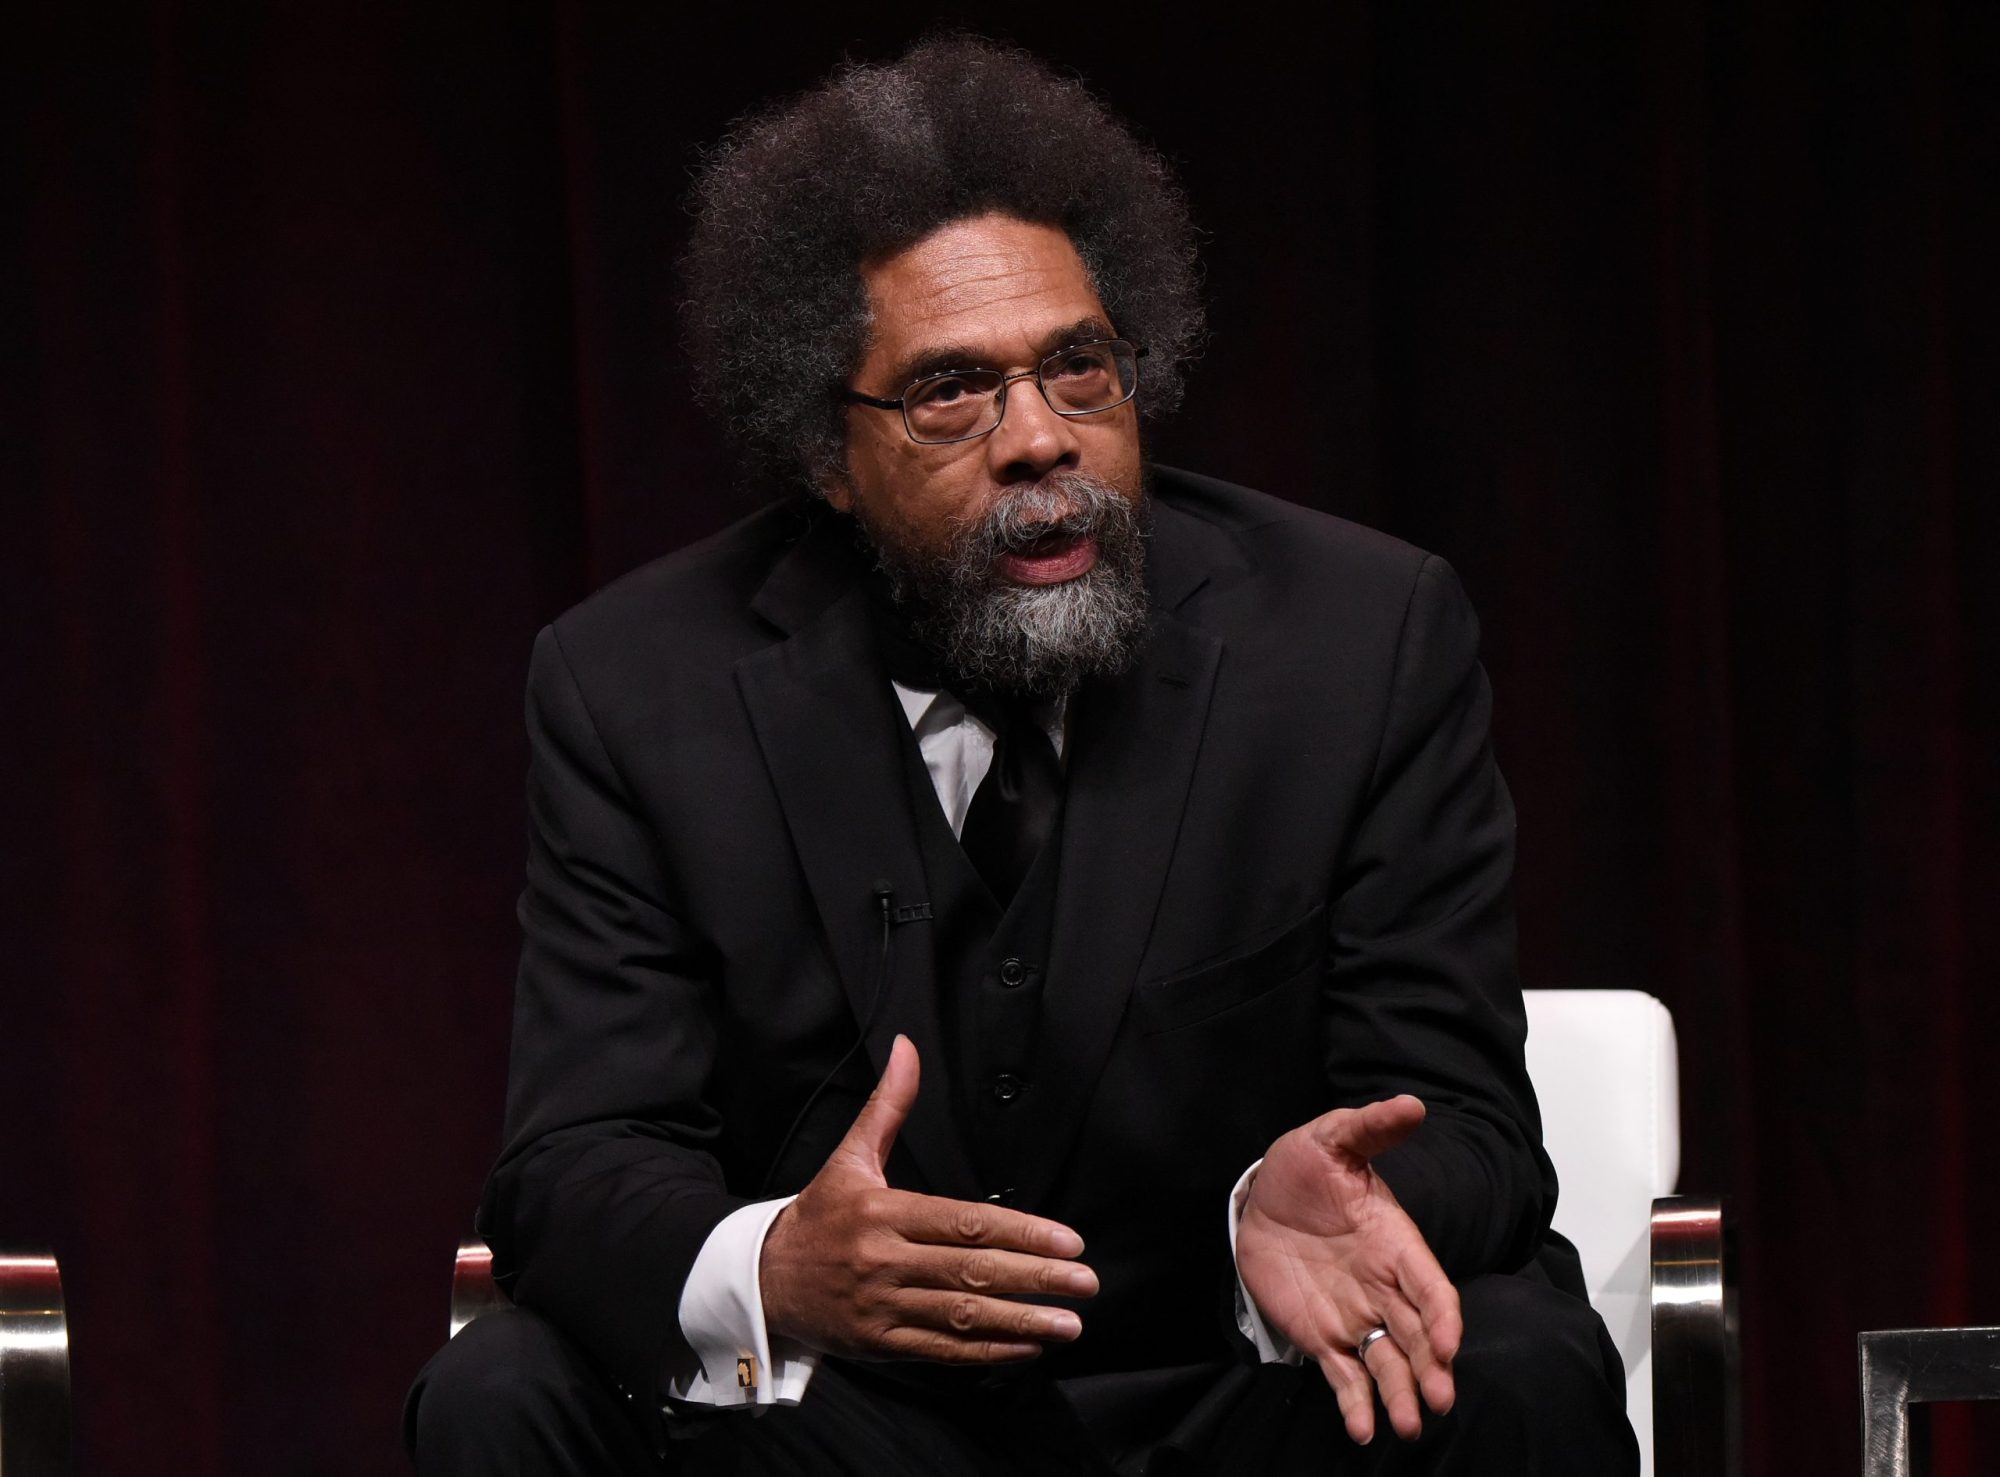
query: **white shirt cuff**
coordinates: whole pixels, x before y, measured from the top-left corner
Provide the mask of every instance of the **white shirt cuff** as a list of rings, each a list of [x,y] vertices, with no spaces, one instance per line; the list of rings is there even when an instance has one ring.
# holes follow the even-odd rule
[[[820,1355],[791,1340],[771,1337],[765,1325],[760,1278],[761,1251],[768,1230],[778,1214],[795,1196],[741,1206],[718,1223],[703,1244],[686,1281],[678,1310],[681,1330],[699,1360],[699,1368],[669,1381],[667,1392],[673,1399],[717,1406],[757,1407],[800,1402]]]
[[[1262,1362],[1296,1365],[1302,1362],[1302,1355],[1296,1347],[1268,1327],[1244,1285],[1238,1267],[1235,1294],[1235,1315],[1238,1329],[1254,1346]],[[1262,1162],[1261,1158],[1244,1171],[1231,1192],[1228,1211],[1228,1225],[1232,1264],[1235,1263],[1239,1222],[1253,1181]]]

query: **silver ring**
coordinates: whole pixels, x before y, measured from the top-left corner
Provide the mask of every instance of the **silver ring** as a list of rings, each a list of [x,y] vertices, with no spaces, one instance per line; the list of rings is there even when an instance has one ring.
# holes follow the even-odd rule
[[[1363,1336],[1355,1348],[1356,1358],[1365,1365],[1367,1352],[1376,1342],[1390,1337],[1388,1328],[1379,1325]]]

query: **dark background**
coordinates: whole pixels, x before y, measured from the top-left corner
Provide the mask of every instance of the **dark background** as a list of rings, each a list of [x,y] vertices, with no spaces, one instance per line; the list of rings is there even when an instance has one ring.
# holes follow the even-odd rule
[[[1985,3],[1377,3],[1276,26],[1268,6],[1218,6],[1191,20],[1122,6],[907,6],[866,22],[835,6],[168,5],[16,14],[1,40],[7,208],[0,215],[0,600],[6,684],[0,691],[0,1236],[53,1243],[68,1278],[84,1472],[394,1472],[400,1394],[444,1329],[447,1262],[497,1142],[522,849],[520,690],[533,631],[600,582],[737,514],[719,446],[688,403],[670,271],[692,152],[750,103],[817,78],[839,56],[885,57],[939,13],[1020,40],[1081,71],[1179,164],[1207,239],[1213,341],[1157,454],[1381,526],[1452,558],[1484,614],[1502,760],[1519,801],[1525,972],[1539,986],[1639,986],[1671,1005],[1682,1030],[1686,1187],[1732,1194],[1745,1233],[1749,1450],[1757,1473],[1856,1470],[1857,1329],[1998,1321],[2000,782],[2000,527],[1995,505],[2000,9]],[[1942,1471],[1993,1470],[2000,1429],[1980,1415],[1945,1424]]]

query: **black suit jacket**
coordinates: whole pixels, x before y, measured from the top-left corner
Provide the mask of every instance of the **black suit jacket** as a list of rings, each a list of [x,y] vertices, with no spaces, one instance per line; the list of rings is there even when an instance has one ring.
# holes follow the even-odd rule
[[[1033,1146],[1012,1202],[1076,1227],[1103,1285],[1079,1342],[1044,1359],[1056,1376],[1229,1358],[1225,1200],[1232,1181],[1282,1132],[1326,1110],[1412,1091],[1431,1108],[1423,1129],[1379,1166],[1453,1277],[1519,1267],[1534,1254],[1554,1204],[1554,1184],[1525,1071],[1509,889],[1515,822],[1492,756],[1475,618],[1449,566],[1388,537],[1212,479],[1155,469],[1151,640],[1135,669],[1072,700],[1059,888],[1038,1051],[1019,1105]],[[799,1188],[850,1123],[900,1030],[922,1052],[923,1089],[890,1168],[895,1184],[965,1199],[987,1195],[954,1117],[925,925],[898,926],[875,1025],[774,1169],[773,1158],[800,1106],[853,1042],[877,985],[882,930],[874,884],[892,881],[900,904],[924,896],[902,718],[871,635],[864,569],[843,519],[805,500],[777,505],[608,587],[540,633],[529,682],[531,839],[505,1145],[479,1220],[513,1296],[558,1321],[628,1390],[649,1392],[687,1352],[676,1313],[686,1272],[713,1225],[771,1180],[773,1192]]]

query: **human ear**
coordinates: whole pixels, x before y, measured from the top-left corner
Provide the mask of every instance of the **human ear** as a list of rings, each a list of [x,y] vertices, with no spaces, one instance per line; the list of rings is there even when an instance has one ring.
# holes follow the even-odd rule
[[[852,512],[853,494],[851,485],[842,474],[821,473],[815,480],[815,487],[821,497],[833,507],[844,513]]]
[[[840,460],[828,460],[815,469],[812,475],[813,485],[820,496],[833,507],[844,513],[851,513],[854,501],[853,485],[843,456]]]

